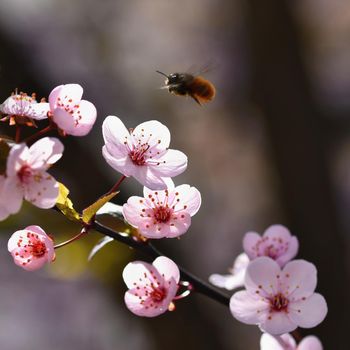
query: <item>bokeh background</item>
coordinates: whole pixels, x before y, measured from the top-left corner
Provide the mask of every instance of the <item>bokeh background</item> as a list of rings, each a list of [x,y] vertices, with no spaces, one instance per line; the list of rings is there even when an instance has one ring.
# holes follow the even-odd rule
[[[69,187],[76,207],[82,209],[111,187],[119,175],[105,163],[101,153],[102,144],[101,123],[108,114],[118,115],[129,128],[147,120],[156,119],[167,125],[172,133],[171,147],[183,150],[190,157],[187,171],[175,179],[177,184],[188,183],[200,189],[203,199],[202,209],[194,218],[190,231],[180,239],[157,242],[157,246],[182,265],[204,279],[214,272],[225,273],[242,249],[241,242],[244,233],[250,230],[262,232],[273,223],[286,224],[299,239],[301,246],[299,256],[316,264],[319,272],[318,290],[328,300],[329,314],[323,324],[313,330],[302,330],[302,334],[318,334],[327,349],[348,350],[349,280],[350,180],[350,3],[342,0],[306,0],[300,1],[272,0],[168,0],[74,0],[2,0],[0,4],[0,94],[2,102],[15,88],[30,93],[36,91],[39,97],[47,96],[53,87],[63,83],[79,83],[85,88],[84,97],[97,105],[98,117],[94,130],[84,138],[65,138],[65,155],[52,170],[54,176]],[[101,237],[96,233],[58,251],[56,262],[43,271],[28,273],[14,266],[6,248],[7,240],[13,231],[31,224],[39,224],[59,242],[77,233],[79,228],[70,224],[59,213],[39,210],[26,203],[20,213],[0,223],[0,342],[2,350],[35,349],[133,350],[182,349],[258,349],[260,333],[257,327],[240,324],[232,318],[227,308],[200,295],[195,295],[177,303],[177,310],[155,319],[139,318],[130,313],[123,304],[124,287],[120,272],[130,260],[140,258],[133,250],[113,242],[87,263],[87,257],[92,247]],[[159,89],[164,79],[155,70],[168,72],[198,70],[208,65],[214,68],[204,75],[217,86],[217,98],[211,103],[201,108],[190,99],[173,96]],[[122,190],[115,202],[122,205],[131,194],[141,194],[141,186],[131,179],[122,185]],[[1,134],[14,131],[1,124]]]

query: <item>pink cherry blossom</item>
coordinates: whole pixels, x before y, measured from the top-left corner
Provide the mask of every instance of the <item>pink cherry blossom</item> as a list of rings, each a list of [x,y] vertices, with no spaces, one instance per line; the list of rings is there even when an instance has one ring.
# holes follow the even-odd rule
[[[230,304],[230,309],[234,317],[243,323],[259,325],[262,330],[273,335],[279,335],[292,331],[298,327],[306,328],[310,328],[314,327],[323,321],[327,313],[327,305],[325,299],[319,294],[314,292],[317,282],[317,271],[314,265],[304,260],[294,260],[288,263],[282,270],[277,262],[267,257],[260,257],[250,262],[246,271],[245,278],[245,286],[246,290],[237,292],[231,297]]]
[[[29,271],[37,270],[47,263],[52,262],[55,258],[55,253],[52,239],[48,236],[42,228],[33,225],[25,228],[25,229],[17,231],[11,236],[8,242],[8,249],[17,265]]]
[[[50,109],[48,103],[43,102],[37,103],[34,93],[31,97],[23,92],[18,94],[14,94],[7,98],[0,106],[0,112],[7,115],[7,118],[28,118],[38,120],[46,119],[48,113]]]
[[[298,241],[296,237],[291,235],[288,229],[281,225],[271,225],[264,233],[262,237],[257,232],[249,232],[245,234],[243,241],[243,247],[245,252],[251,260],[261,256],[268,256],[274,260],[282,267],[289,261],[295,257],[298,251]]]
[[[212,274],[209,278],[209,282],[218,287],[227,289],[228,290],[232,290],[244,286],[244,280],[246,269],[250,261],[248,257],[245,253],[240,253],[237,257],[234,262],[233,267],[229,270],[230,274],[223,275],[217,274]]]
[[[175,187],[171,180],[170,185],[167,190],[152,191],[144,186],[144,197],[133,196],[129,198],[127,202],[123,207],[123,214],[125,218],[130,224],[138,229],[143,236],[154,239],[165,238],[172,238],[177,237],[185,233],[191,224],[191,217],[196,214],[200,207],[201,203],[201,196],[199,191],[194,187],[187,185],[182,185]]]
[[[88,134],[92,128],[95,122],[97,114],[96,108],[91,102],[81,99],[83,94],[83,88],[78,84],[68,84],[64,85],[60,85],[53,89],[49,96],[50,112],[52,118],[59,128],[67,134],[77,136],[84,136]]]
[[[177,292],[180,275],[179,269],[175,263],[167,257],[162,256],[155,259],[152,265],[141,261],[130,262],[124,269],[123,274],[124,281],[129,289],[125,294],[125,301],[126,305],[130,311],[139,316],[150,317],[155,317],[167,311],[171,304]]]
[[[289,334],[284,334],[280,336],[273,336],[267,333],[264,333],[261,338],[260,345],[260,350],[323,350],[323,346],[318,338],[314,336],[307,336],[297,345],[293,337]]]
[[[109,165],[126,176],[132,176],[143,185],[153,190],[167,189],[166,178],[173,177],[183,172],[187,166],[187,158],[185,154],[177,150],[168,149],[170,142],[170,133],[167,127],[157,121],[148,121],[139,125],[130,132],[126,128],[120,119],[114,116],[108,116],[103,123],[102,127],[105,144],[102,150],[104,157]]]
[[[58,182],[50,175],[46,171],[49,167],[62,157],[63,147],[61,142],[55,138],[46,137],[37,141],[29,148],[24,144],[19,144],[12,147],[7,160],[6,178],[1,178],[0,183],[0,208],[3,207],[2,213],[12,214],[16,213],[20,210],[23,198],[40,208],[48,209],[54,206],[58,195]]]

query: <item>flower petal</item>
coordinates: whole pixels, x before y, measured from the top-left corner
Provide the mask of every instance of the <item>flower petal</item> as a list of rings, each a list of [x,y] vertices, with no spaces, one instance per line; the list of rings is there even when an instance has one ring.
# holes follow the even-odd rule
[[[269,308],[269,304],[265,301],[258,297],[253,296],[246,291],[238,291],[231,297],[230,302],[230,310],[232,314],[235,318],[241,322],[248,324],[260,324],[267,316]]]
[[[126,176],[130,176],[133,173],[135,165],[132,162],[127,154],[128,153],[124,153],[124,147],[122,148],[119,147],[110,143],[111,144],[106,144],[102,149],[102,154],[108,164],[114,169]]]
[[[323,350],[323,347],[321,341],[315,336],[311,336],[313,335],[303,338],[303,340],[299,343],[298,348],[298,350]]]
[[[315,266],[311,263],[304,260],[293,260],[286,265],[283,270],[281,281],[281,287],[284,292],[289,294],[288,298],[291,300],[298,300],[302,298],[308,297],[313,294],[317,284],[317,271]]]
[[[9,177],[2,181],[4,182],[0,188],[0,195],[1,193],[0,205],[4,207],[6,211],[10,214],[14,214],[18,212],[21,208],[23,199],[24,191],[21,185],[16,177]]]
[[[263,333],[261,337],[260,344],[260,350],[285,350],[287,349],[292,350],[296,348],[296,344],[294,338],[289,334],[283,334],[282,336],[278,336],[276,337],[272,335],[267,333]]]
[[[159,176],[166,177],[173,177],[178,175],[185,171],[187,167],[187,161],[188,163],[187,156],[182,152],[177,150],[169,149],[164,155],[157,159],[157,163],[149,163],[149,166],[152,167],[153,172]]]
[[[149,167],[145,166],[136,166],[134,165],[126,170],[130,172],[130,176],[132,176],[139,182],[150,189],[155,190],[163,190],[167,188],[167,184],[165,180],[165,178],[161,177],[156,173]]]
[[[261,236],[258,233],[254,232],[250,232],[246,233],[243,239],[243,248],[245,252],[251,260],[255,259],[258,255],[257,246],[257,242],[261,240]]]
[[[317,293],[316,293],[311,296],[303,300],[296,302],[290,303],[289,310],[289,316],[292,321],[299,326],[305,328],[311,328],[316,326],[321,323],[324,319],[328,311],[327,304],[323,296]]]
[[[126,150],[122,153],[128,154],[124,142],[128,142],[129,145],[130,134],[129,132],[123,123],[118,117],[110,115],[111,116],[107,116],[102,125],[103,138],[105,143],[111,143]]]
[[[28,117],[36,120],[40,120],[47,119],[48,113],[50,110],[50,108],[49,103],[43,102],[39,102],[41,103],[32,103],[30,112],[28,115]]]
[[[178,266],[170,259],[164,256],[160,256],[154,260],[153,265],[158,271],[161,276],[167,280],[169,280],[172,278],[174,279],[176,283],[178,283],[180,279],[180,272]]]
[[[261,330],[265,332],[269,333],[273,335],[281,335],[281,334],[290,332],[296,329],[297,328],[297,324],[292,320],[290,318],[288,314],[284,312],[271,312],[273,313],[269,313],[267,318],[259,325]]]
[[[245,285],[247,289],[250,293],[254,294],[258,292],[261,297],[270,297],[274,295],[279,291],[278,276],[281,275],[281,270],[279,266],[275,261],[270,258],[266,257],[260,257],[250,262],[247,268],[245,276]]]
[[[29,149],[29,153],[30,155],[28,161],[29,164],[32,169],[40,169],[42,168],[46,170],[48,167],[58,161],[62,156],[63,151],[64,147],[60,140],[56,138],[50,137],[44,137],[33,144]]]
[[[25,199],[40,208],[46,209],[51,208],[55,205],[58,197],[59,191],[59,187],[58,183],[52,176],[45,172],[37,172],[31,179],[31,180],[25,187]]]
[[[155,277],[159,281],[163,280],[162,279],[155,267],[150,264],[146,263],[142,261],[135,261],[126,265],[123,271],[123,279],[129,289],[135,288],[136,283],[139,286],[144,286],[149,285],[150,281],[155,283]]]
[[[175,206],[176,211],[180,205],[182,210],[184,207],[188,213],[192,216],[196,214],[198,211],[201,205],[201,195],[199,191],[194,187],[184,184],[186,185],[182,185],[175,187],[174,191],[178,193],[177,197],[178,201],[175,205]]]
[[[229,274],[227,275],[213,274],[209,276],[209,282],[217,287],[222,288],[224,288],[228,290],[232,290],[243,286],[244,284],[244,274],[243,272],[236,275]]]
[[[134,140],[140,141],[141,144],[148,143],[151,149],[160,151],[168,148],[170,143],[170,133],[168,128],[160,122],[155,120],[150,120],[152,121],[147,121],[140,124],[133,130],[131,134]]]
[[[17,176],[17,173],[21,167],[26,161],[28,159],[29,155],[28,147],[24,144],[16,144],[16,145],[12,147],[9,153],[7,160],[6,173],[7,177],[13,177]]]

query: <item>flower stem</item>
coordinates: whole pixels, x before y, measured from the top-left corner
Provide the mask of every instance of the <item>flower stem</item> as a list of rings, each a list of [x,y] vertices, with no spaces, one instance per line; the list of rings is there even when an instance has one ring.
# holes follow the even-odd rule
[[[21,127],[20,125],[16,124],[16,127],[15,140],[16,143],[20,143]]]
[[[26,143],[34,141],[37,138],[45,134],[54,129],[54,127],[52,123],[49,124],[51,125],[49,125],[43,129],[32,135],[22,141]]]
[[[68,240],[54,246],[54,249],[57,249],[67,245],[79,239],[83,236],[88,233],[89,229],[88,228],[84,226],[80,232],[79,233]]]
[[[125,244],[154,259],[154,258],[165,255],[161,252],[148,241],[144,242],[136,240],[133,237],[124,235],[118,232],[111,229],[95,220],[91,225],[91,229],[92,228],[98,232],[111,237],[120,242]],[[219,291],[209,284],[200,279],[196,276],[187,271],[183,267],[178,266],[181,273],[181,278],[189,282],[192,286],[192,290],[202,294],[226,306],[229,306],[230,297]]]
[[[122,182],[125,181],[123,180],[127,178],[126,177],[124,174],[113,186],[106,194],[107,195],[117,191],[117,190]]]

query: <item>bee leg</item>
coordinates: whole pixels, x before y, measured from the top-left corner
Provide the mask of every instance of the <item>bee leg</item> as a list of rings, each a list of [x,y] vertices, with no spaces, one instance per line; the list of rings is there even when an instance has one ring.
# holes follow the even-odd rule
[[[202,105],[196,96],[192,95],[191,96],[201,107]]]

